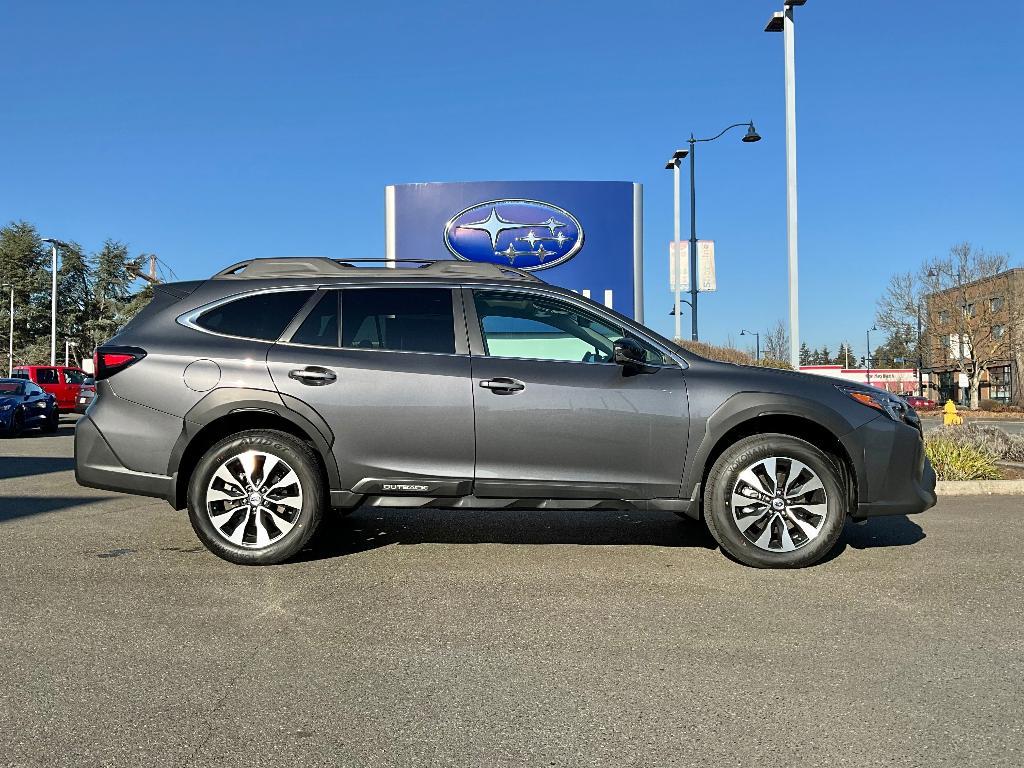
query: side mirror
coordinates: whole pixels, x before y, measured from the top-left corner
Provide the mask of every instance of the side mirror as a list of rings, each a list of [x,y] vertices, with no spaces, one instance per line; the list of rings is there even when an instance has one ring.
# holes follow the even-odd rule
[[[613,359],[615,363],[623,367],[625,373],[639,373],[648,372],[649,367],[646,363],[646,354],[644,348],[635,340],[628,338],[623,338],[614,342],[613,351]]]

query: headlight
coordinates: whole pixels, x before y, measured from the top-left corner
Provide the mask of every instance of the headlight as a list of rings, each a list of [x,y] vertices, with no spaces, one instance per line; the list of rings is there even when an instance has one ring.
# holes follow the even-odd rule
[[[886,414],[895,421],[905,422],[911,410],[901,399],[883,392],[871,392],[857,389],[838,387],[845,394],[866,406],[873,408]]]

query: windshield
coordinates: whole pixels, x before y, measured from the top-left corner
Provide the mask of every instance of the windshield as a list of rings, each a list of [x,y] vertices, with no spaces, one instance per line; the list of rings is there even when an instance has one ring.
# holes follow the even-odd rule
[[[24,394],[24,383],[19,381],[0,381],[0,396],[20,395]]]

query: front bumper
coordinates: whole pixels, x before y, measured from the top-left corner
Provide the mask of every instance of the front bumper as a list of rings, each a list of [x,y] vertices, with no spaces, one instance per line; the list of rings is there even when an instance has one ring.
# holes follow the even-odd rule
[[[857,506],[852,516],[856,519],[878,516],[918,514],[934,506],[936,502],[936,475],[925,453],[921,432],[910,425],[894,421],[886,416],[879,416],[843,438],[842,442],[854,461],[857,475]]]
[[[87,487],[161,498],[173,504],[177,481],[176,475],[168,476],[139,472],[126,468],[116,455],[92,419],[86,415],[77,422],[75,430],[75,476],[78,484]]]

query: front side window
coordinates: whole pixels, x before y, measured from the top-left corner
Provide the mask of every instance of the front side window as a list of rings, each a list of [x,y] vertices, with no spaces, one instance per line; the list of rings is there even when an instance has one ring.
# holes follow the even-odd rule
[[[41,368],[36,370],[36,380],[38,384],[58,384],[58,375],[56,369],[48,368]]]
[[[79,385],[84,383],[86,379],[86,375],[83,371],[71,369],[65,369],[64,374],[66,383],[70,384]]]
[[[614,342],[625,337],[624,331],[570,304],[546,297],[502,292],[474,291],[474,301],[486,350],[488,356],[572,362],[605,363],[612,361]],[[642,341],[637,340],[646,350],[649,363],[659,365],[666,363],[665,357]]]
[[[451,354],[455,353],[455,341],[452,296],[451,290],[446,288],[366,288],[343,290],[341,301],[341,342],[343,347],[351,348]]]
[[[203,313],[195,322],[199,327],[219,334],[271,341],[277,340],[284,329],[312,294],[311,290],[269,292],[252,295],[222,304]]]

